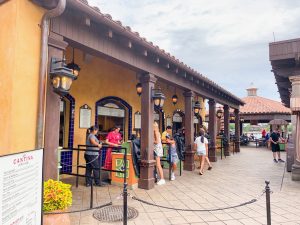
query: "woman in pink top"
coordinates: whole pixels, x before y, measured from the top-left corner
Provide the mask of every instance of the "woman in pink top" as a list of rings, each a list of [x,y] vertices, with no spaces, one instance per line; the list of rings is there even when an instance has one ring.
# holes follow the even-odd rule
[[[121,145],[122,136],[121,135],[119,132],[120,131],[120,127],[116,126],[111,130],[113,131],[109,132],[106,138],[106,144],[113,147],[117,147]],[[107,169],[111,170],[112,168],[112,148],[108,148],[106,154],[106,156],[104,168]]]

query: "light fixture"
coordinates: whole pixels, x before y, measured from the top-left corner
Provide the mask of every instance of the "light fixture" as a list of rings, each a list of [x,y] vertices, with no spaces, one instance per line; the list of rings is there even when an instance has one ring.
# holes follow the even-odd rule
[[[175,93],[172,97],[172,102],[175,106],[176,105],[178,101],[178,97]]]
[[[232,113],[230,116],[230,121],[234,121],[235,119],[235,117]]]
[[[139,96],[142,94],[142,84],[141,83],[137,83],[136,86],[136,91]]]
[[[67,68],[66,64],[65,63],[65,59],[51,58],[50,71],[50,77],[52,81],[52,85],[55,92],[60,95],[63,96],[69,93],[70,88],[72,83],[76,78],[71,69]]]
[[[244,122],[244,118],[240,118],[240,122]]]
[[[71,69],[73,74],[74,76],[75,74],[75,79],[73,80],[76,80],[78,78],[80,70],[81,70],[79,66],[79,65],[74,63],[74,47],[73,49],[73,55],[72,62],[68,64],[67,63],[67,68]]]
[[[223,112],[222,109],[218,109],[216,112],[217,119],[218,117],[219,119],[223,116]]]
[[[165,95],[162,93],[160,88],[156,89],[152,89],[152,99],[154,102],[154,104],[157,108],[158,107],[162,108],[164,104],[165,99]]]
[[[201,109],[201,105],[199,101],[196,101],[194,104],[194,112],[196,115],[199,114],[199,113]]]

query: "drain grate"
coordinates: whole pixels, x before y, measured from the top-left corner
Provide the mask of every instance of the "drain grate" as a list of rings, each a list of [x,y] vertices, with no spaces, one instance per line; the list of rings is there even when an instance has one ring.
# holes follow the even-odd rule
[[[121,205],[117,205],[115,206],[109,206],[99,209],[95,210],[93,214],[93,217],[99,221],[108,222],[113,222],[122,221],[123,219],[123,206]],[[138,211],[135,209],[131,207],[128,207],[128,211],[127,216],[128,214],[128,220],[136,218],[138,215]]]

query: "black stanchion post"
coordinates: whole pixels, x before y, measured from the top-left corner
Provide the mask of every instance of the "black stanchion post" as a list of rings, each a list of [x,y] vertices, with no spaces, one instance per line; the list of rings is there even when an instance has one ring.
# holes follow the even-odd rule
[[[168,145],[168,153],[169,161],[168,159],[169,169],[169,180],[171,180],[171,168],[172,170],[171,166],[172,168],[171,158],[170,145]]]
[[[79,147],[78,145],[77,156],[77,164],[76,169],[77,167],[76,171],[77,175],[79,172],[79,165],[78,167],[79,163],[79,158],[80,150],[79,152]],[[80,177],[76,176],[76,188],[78,188],[79,178]]]
[[[101,170],[102,166],[102,155],[103,151],[102,153],[102,147],[99,152],[100,153],[99,158],[100,162],[99,160],[99,183],[100,181],[99,185],[102,186]]]
[[[180,167],[180,177],[182,174],[182,161],[180,159],[179,163]]]
[[[93,178],[91,184],[91,188],[90,201],[90,209],[94,208],[93,207],[93,180],[94,180]]]
[[[127,148],[125,148],[124,157],[124,177],[123,194],[123,225],[127,225],[127,182],[126,178],[127,174]]]
[[[222,155],[223,147],[223,136],[221,139],[221,159],[222,161],[222,157],[223,153]]]
[[[265,181],[266,187],[265,185],[266,201],[267,219],[267,225],[271,225],[271,212],[270,197],[270,189],[269,185],[270,183],[269,181]]]

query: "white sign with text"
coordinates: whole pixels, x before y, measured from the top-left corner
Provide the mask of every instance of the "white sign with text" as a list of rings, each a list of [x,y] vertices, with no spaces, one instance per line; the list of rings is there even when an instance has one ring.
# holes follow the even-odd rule
[[[42,205],[42,193],[43,153],[43,149],[14,154],[0,157],[0,225],[41,225]]]

